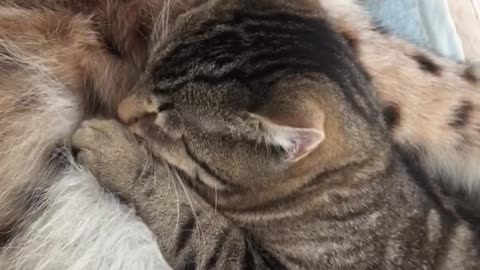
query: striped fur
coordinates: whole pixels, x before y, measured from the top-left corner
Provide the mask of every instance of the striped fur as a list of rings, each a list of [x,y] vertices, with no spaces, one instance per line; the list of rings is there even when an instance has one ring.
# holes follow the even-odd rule
[[[118,200],[103,190],[89,173],[75,165],[59,174],[54,184],[45,191],[42,201],[42,207],[28,214],[23,227],[0,255],[0,269],[18,270],[39,270],[66,269],[73,270],[96,269],[138,269],[147,270],[169,269],[155,242],[155,238],[141,220],[137,217],[132,209],[125,206],[120,206]]]
[[[102,184],[136,207],[138,214],[156,235],[163,254],[174,269],[476,269],[480,267],[480,235],[472,223],[455,210],[452,204],[422,170],[402,159],[402,151],[393,146],[367,73],[356,59],[348,41],[333,29],[320,5],[312,1],[274,1],[242,0],[208,3],[185,14],[178,20],[171,39],[155,47],[135,94],[120,105],[119,116],[131,131],[113,120],[85,121],[73,137],[73,146],[79,150],[77,160],[89,169]],[[323,131],[327,137],[318,144],[313,142],[318,138],[309,130]],[[304,148],[309,149],[308,154],[292,159],[288,158]],[[425,70],[432,70],[433,62],[421,58]],[[459,108],[464,113],[471,109]]]
[[[45,220],[34,225],[39,216],[24,214],[32,207],[42,209],[44,190],[52,189],[49,182],[58,181],[57,189],[72,192],[72,196],[80,194],[80,190],[70,190],[69,177],[60,177],[66,165],[58,160],[56,146],[68,142],[71,134],[86,113],[111,112],[143,68],[147,49],[146,38],[156,41],[170,38],[169,33],[178,14],[190,9],[200,1],[150,0],[110,0],[80,1],[58,0],[7,0],[0,4],[1,49],[0,90],[2,94],[0,100],[0,149],[5,152],[0,157],[0,241],[12,243],[2,251],[13,255],[0,261],[0,265],[8,260],[13,270],[27,264],[33,267],[41,263],[48,269],[73,269],[79,260],[87,261],[96,269],[132,269],[125,261],[130,250],[135,250],[136,245],[126,242],[110,253],[118,265],[105,264],[104,257],[95,256],[108,248],[108,242],[116,242],[120,234],[105,235],[102,231],[87,230],[80,221],[74,226],[65,219],[49,219],[48,216],[60,210],[54,207],[44,212]],[[475,142],[478,135],[476,117],[478,80],[473,69],[443,59],[417,48],[381,31],[369,21],[368,17],[354,0],[320,0],[321,4],[328,14],[331,26],[346,38],[378,91],[382,106],[389,117],[393,136],[396,142],[419,154],[420,161],[455,187],[459,187],[469,194],[478,194],[477,146]],[[110,223],[101,218],[110,211],[97,205],[106,202],[121,213],[125,211],[117,202],[106,197],[98,197],[99,200],[84,207],[98,210],[91,217],[101,224],[125,224],[123,215],[114,216]],[[15,232],[23,231],[18,235],[35,235],[52,230],[60,234],[57,238],[47,239],[39,237],[15,238]],[[438,74],[430,73],[413,57],[418,55],[437,66]],[[136,269],[148,269],[149,262],[159,260],[151,257],[135,263]],[[95,59],[85,70],[78,70],[79,59]],[[64,238],[72,231],[77,231],[79,235],[92,235],[92,238]],[[95,232],[103,245],[94,245],[80,239],[92,239]],[[67,254],[80,254],[74,259],[70,257],[56,257],[59,247]],[[65,204],[63,211],[76,212],[75,204]],[[472,101],[473,110],[462,108],[465,101]],[[9,252],[12,247],[23,246],[22,252]],[[43,247],[41,260],[37,256],[38,247]],[[10,72],[18,72],[19,77],[11,77]],[[17,224],[19,219],[23,220],[21,229]],[[149,238],[148,234],[132,237]],[[68,232],[55,229],[68,227]],[[81,221],[83,214],[79,213],[76,217]],[[49,30],[61,30],[53,35]],[[293,5],[305,1],[291,1]],[[458,119],[467,114],[468,119]],[[53,202],[56,192],[51,192]]]

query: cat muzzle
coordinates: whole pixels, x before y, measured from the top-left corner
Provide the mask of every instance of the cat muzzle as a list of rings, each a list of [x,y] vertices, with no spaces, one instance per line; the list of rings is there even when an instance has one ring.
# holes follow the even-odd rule
[[[149,114],[156,113],[157,109],[155,105],[150,103],[153,102],[148,102],[147,98],[134,95],[128,97],[120,103],[117,113],[119,118],[121,122],[127,125],[131,125],[139,121],[143,117]]]

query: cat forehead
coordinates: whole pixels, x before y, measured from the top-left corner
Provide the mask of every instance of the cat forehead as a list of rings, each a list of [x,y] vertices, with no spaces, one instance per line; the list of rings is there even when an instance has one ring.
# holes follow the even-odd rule
[[[297,80],[312,74],[323,74],[335,82],[348,80],[350,55],[343,39],[332,30],[328,22],[320,18],[301,15],[281,9],[256,9],[238,10],[234,9],[221,16],[208,19],[188,30],[182,31],[159,51],[150,71],[150,76],[155,86],[154,93],[171,96],[182,101],[214,105],[228,105],[239,108],[257,107],[268,102],[273,93],[274,86],[286,81]]]

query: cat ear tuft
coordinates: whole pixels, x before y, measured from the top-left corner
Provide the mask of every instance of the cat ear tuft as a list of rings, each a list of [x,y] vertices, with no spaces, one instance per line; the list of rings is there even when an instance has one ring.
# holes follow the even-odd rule
[[[313,151],[325,140],[324,119],[323,112],[318,114],[316,118],[309,119],[310,121],[305,121],[304,117],[284,117],[272,122],[272,118],[269,118],[253,114],[250,114],[252,118],[259,120],[261,123],[261,138],[269,144],[281,149],[284,154],[283,161],[295,163],[301,160]],[[304,127],[294,127],[292,123],[300,124]]]
[[[272,144],[279,146],[284,151],[285,155],[285,160],[289,162],[297,162],[305,157],[318,147],[319,144],[325,139],[325,135],[323,130],[316,129],[310,128],[303,128],[283,127],[276,127],[275,133],[274,131],[271,138],[272,140]]]

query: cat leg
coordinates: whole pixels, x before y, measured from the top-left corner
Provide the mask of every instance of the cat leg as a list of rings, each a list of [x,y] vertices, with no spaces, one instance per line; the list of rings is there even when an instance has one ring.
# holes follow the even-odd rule
[[[157,237],[158,243],[164,256],[174,269],[245,269],[285,269],[284,265],[261,245],[255,237],[246,231],[235,226],[227,219],[217,212],[215,208],[203,201],[184,181],[186,176],[180,172],[170,168],[161,161],[153,161],[142,146],[135,142],[134,136],[116,121],[92,120],[83,123],[81,127],[74,135],[72,140],[73,146],[78,151],[77,160],[91,171],[97,178],[101,184],[118,195],[125,201],[133,204],[138,214]]]

